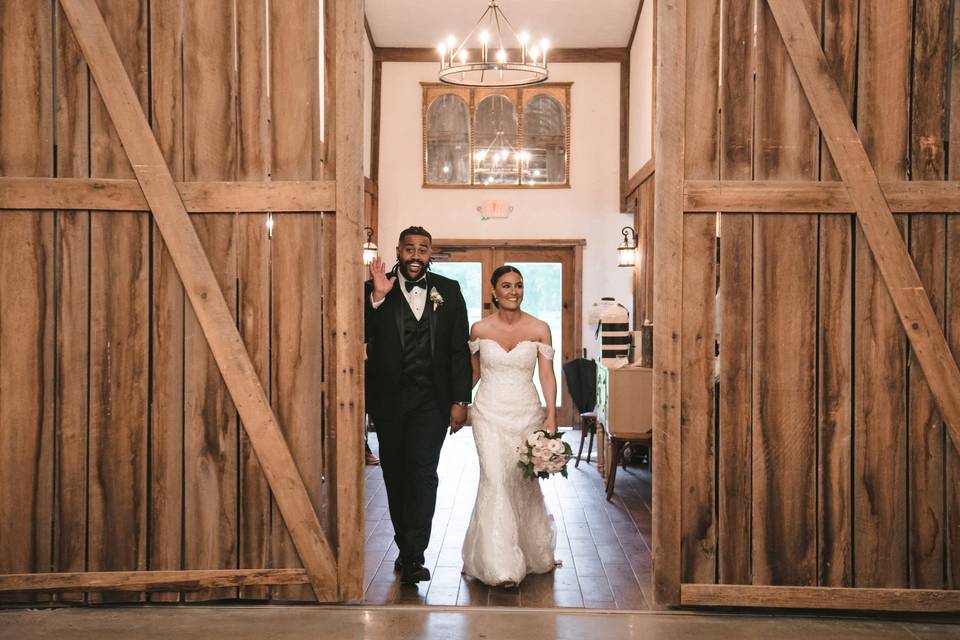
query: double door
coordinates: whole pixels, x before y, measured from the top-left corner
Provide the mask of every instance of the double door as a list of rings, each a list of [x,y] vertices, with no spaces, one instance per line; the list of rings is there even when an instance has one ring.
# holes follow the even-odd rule
[[[435,272],[458,281],[463,292],[471,325],[497,310],[492,302],[492,287],[490,279],[494,270],[503,264],[514,266],[522,273],[524,280],[524,298],[522,309],[547,323],[550,327],[555,348],[554,371],[558,384],[557,402],[558,410],[558,421],[561,426],[573,423],[574,411],[562,377],[561,364],[578,356],[581,342],[579,259],[583,241],[556,241],[548,246],[517,241],[492,241],[474,242],[437,239],[434,243],[435,253],[431,269]],[[535,384],[540,392],[539,375],[535,375]]]

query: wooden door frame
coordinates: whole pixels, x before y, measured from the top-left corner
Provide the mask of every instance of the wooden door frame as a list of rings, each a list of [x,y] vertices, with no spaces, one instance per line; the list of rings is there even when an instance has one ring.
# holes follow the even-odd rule
[[[653,574],[655,600],[660,605],[793,607],[906,611],[960,611],[960,591],[917,589],[882,589],[682,583],[681,474],[682,304],[683,236],[686,187],[684,168],[687,53],[687,0],[659,0],[657,31],[657,94],[655,153],[658,177],[655,199],[654,381]],[[960,373],[894,218],[890,204],[832,76],[816,31],[803,6],[793,0],[766,0],[785,44],[787,52],[843,181],[840,190],[848,197],[862,231],[954,445],[960,447]],[[743,201],[757,195],[768,205],[788,199],[768,184],[743,182],[734,211],[774,214],[791,210],[781,205],[759,210],[743,207]],[[815,206],[810,212],[831,213]],[[715,192],[722,192],[724,186],[717,182]],[[825,188],[814,184],[816,194]]]
[[[572,262],[570,266],[571,276],[564,284],[565,289],[568,284],[572,288],[569,292],[573,309],[570,334],[572,339],[568,353],[564,353],[562,347],[558,349],[561,362],[578,357],[582,351],[583,338],[582,331],[583,310],[582,295],[582,253],[586,243],[586,239],[496,239],[434,239],[433,244],[437,252],[449,249],[462,251],[477,250],[492,251],[492,262],[487,267],[491,269],[505,262],[504,257],[505,253],[511,251],[532,251],[557,250],[570,252]],[[557,381],[558,395],[561,409],[558,413],[558,422],[574,423],[574,412],[569,395],[565,390],[565,382],[562,377]]]
[[[79,207],[70,188],[79,186],[87,200],[97,197],[97,182],[110,183],[114,191],[125,189],[132,208],[150,211],[173,262],[250,441],[304,568],[219,570],[78,572],[0,575],[0,592],[43,591],[176,591],[247,585],[311,584],[318,601],[358,600],[363,594],[363,471],[362,456],[363,380],[362,291],[356,284],[362,272],[361,251],[364,196],[362,133],[362,39],[363,21],[362,0],[326,0],[329,32],[324,52],[334,60],[331,86],[335,108],[331,109],[327,143],[328,169],[337,168],[337,181],[304,181],[289,189],[281,182],[268,181],[212,194],[199,190],[213,211],[250,210],[246,204],[234,205],[229,195],[253,189],[273,208],[283,211],[303,208],[302,196],[329,203],[336,214],[336,255],[334,279],[338,294],[333,316],[334,372],[331,389],[337,401],[330,403],[334,467],[331,474],[336,483],[335,526],[332,539],[322,527],[282,431],[188,214],[188,197],[178,189],[95,0],[59,0],[135,174],[136,181],[79,181],[19,179],[28,197],[17,204],[22,208],[71,210]],[[49,199],[49,184],[56,184],[57,202]],[[31,198],[46,203],[37,208]]]

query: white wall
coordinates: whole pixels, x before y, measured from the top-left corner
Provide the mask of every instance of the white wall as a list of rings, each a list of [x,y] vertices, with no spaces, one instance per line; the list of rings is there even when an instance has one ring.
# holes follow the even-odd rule
[[[653,2],[644,2],[630,54],[630,117],[628,177],[636,173],[652,155],[653,79]]]
[[[422,225],[438,238],[534,239],[539,238],[585,239],[583,278],[584,322],[583,343],[591,356],[598,355],[593,327],[587,326],[588,307],[602,296],[613,296],[628,308],[632,308],[631,270],[616,267],[616,248],[622,238],[619,230],[632,219],[619,211],[619,64],[551,64],[551,81],[573,81],[571,93],[571,189],[528,189],[502,190],[422,188],[422,90],[419,82],[436,80],[436,63],[383,63],[382,94],[379,184],[379,243],[383,257],[392,260],[399,231],[410,225]],[[482,221],[475,209],[478,204],[491,199],[503,200],[515,208],[509,219]]]
[[[373,52],[365,32],[363,38],[363,72],[364,76],[363,97],[363,109],[364,133],[363,142],[364,176],[371,177],[371,149],[370,145],[372,126],[373,63]]]

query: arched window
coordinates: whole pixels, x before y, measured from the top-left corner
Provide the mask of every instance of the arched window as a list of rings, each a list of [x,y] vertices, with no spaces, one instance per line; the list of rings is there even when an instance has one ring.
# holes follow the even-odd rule
[[[523,116],[523,152],[521,166],[522,184],[562,184],[566,182],[566,116],[564,106],[553,96],[545,94],[538,94],[529,99],[525,105]]]
[[[471,181],[469,160],[470,138],[470,118],[468,106],[460,96],[449,94],[438,96],[430,103],[427,114],[426,155],[426,182],[430,184],[445,185],[469,185]]]
[[[475,88],[457,87],[436,83],[421,83],[423,87],[423,186],[442,188],[550,188],[570,186],[570,83],[545,83],[531,87]]]
[[[518,129],[518,119],[516,107],[506,96],[497,94],[483,98],[476,107],[474,126],[475,136],[474,161],[474,180],[478,185],[514,185],[519,183],[518,164],[519,160]]]

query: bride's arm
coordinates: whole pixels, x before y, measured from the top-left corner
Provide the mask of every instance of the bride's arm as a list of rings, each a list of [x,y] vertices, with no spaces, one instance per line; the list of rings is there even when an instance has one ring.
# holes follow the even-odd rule
[[[479,351],[472,349],[471,350],[472,380],[471,389],[475,388],[480,378],[480,374]],[[471,327],[470,340],[474,341],[478,338],[477,334],[476,325]]]
[[[550,433],[555,433],[557,429],[556,404],[557,386],[552,359],[545,356],[542,352],[538,352],[538,368],[540,381],[546,407],[546,415],[544,423],[544,429]],[[540,341],[549,346],[552,346],[552,337],[548,326],[547,325],[545,337]]]

